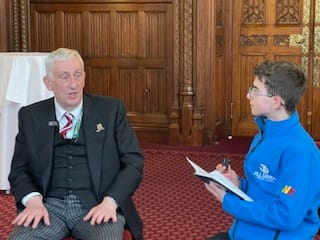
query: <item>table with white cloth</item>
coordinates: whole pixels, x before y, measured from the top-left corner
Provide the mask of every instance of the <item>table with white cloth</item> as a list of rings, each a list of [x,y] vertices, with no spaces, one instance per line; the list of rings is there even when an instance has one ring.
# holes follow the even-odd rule
[[[48,91],[43,82],[43,77],[45,74],[45,68],[44,61],[48,54],[49,53],[37,53],[33,52],[23,53],[6,53],[2,52],[0,55],[0,190],[4,190],[8,191],[10,188],[9,183],[7,179],[9,174],[10,166],[14,149],[15,137],[18,131],[18,111],[21,107],[53,96],[52,92]]]

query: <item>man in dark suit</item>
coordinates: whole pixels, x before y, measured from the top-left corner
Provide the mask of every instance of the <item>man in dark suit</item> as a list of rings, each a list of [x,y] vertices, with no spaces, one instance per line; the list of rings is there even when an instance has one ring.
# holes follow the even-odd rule
[[[128,121],[123,103],[117,99],[83,94],[85,82],[84,62],[78,52],[72,49],[60,48],[50,53],[46,61],[46,74],[44,82],[48,89],[54,92],[54,97],[22,108],[19,112],[19,131],[17,135],[9,179],[18,210],[18,215],[13,221],[15,227],[9,238],[22,240],[41,239],[59,240],[68,234],[80,239],[95,240],[111,240],[122,239],[123,228],[128,226],[135,239],[143,239],[142,232],[142,222],[131,198],[138,187],[143,177],[143,157],[136,137]]]

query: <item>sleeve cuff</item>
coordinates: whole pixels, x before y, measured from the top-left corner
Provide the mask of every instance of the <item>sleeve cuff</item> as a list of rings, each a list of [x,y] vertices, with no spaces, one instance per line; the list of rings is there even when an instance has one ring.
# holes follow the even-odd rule
[[[38,192],[32,192],[30,193],[24,197],[23,198],[21,202],[25,207],[26,205],[26,204],[30,198],[32,198],[34,196],[40,196],[42,200],[42,195]]]

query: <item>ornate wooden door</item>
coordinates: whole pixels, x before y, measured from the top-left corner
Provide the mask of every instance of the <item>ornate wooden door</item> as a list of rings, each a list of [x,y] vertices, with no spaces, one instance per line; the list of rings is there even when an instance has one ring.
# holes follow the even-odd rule
[[[301,121],[304,126],[311,134],[316,139],[320,139],[320,113],[319,109],[320,103],[320,79],[319,72],[320,58],[319,49],[320,39],[319,34],[320,22],[319,18],[320,0],[238,0],[234,2],[233,10],[233,61],[232,94],[232,135],[239,136],[253,136],[257,131],[256,127],[253,121],[248,100],[246,98],[247,91],[253,80],[253,70],[256,65],[267,59],[274,60],[287,60],[302,65],[309,78],[308,87],[306,92],[298,107]]]

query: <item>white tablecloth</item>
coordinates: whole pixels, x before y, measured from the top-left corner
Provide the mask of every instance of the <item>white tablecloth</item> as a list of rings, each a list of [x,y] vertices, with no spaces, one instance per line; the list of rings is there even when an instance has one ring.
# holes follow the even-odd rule
[[[15,137],[18,130],[17,114],[20,107],[52,96],[52,92],[48,91],[43,83],[42,79],[45,74],[44,61],[48,53],[0,53],[0,190],[9,190],[9,184],[7,179],[10,168],[11,160],[14,148]]]

